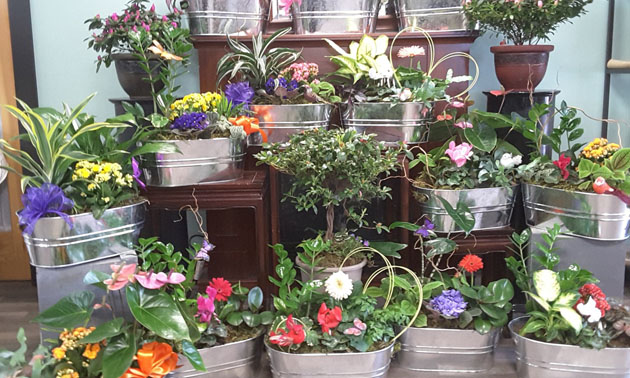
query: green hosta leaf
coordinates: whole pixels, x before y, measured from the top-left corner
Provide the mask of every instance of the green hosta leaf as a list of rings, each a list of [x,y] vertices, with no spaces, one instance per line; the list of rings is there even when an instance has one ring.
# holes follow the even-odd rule
[[[103,340],[108,339],[121,333],[122,333],[122,326],[124,319],[122,318],[117,318],[102,324],[98,326],[88,335],[83,338],[79,341],[80,344],[93,343],[97,343]]]
[[[132,363],[134,355],[136,354],[136,343],[134,333],[130,331],[130,333],[116,336],[109,341],[103,353],[103,378],[118,378],[122,376]]]
[[[495,147],[497,143],[497,136],[496,132],[494,128],[484,123],[480,122],[475,124],[472,128],[466,128],[464,131],[464,135],[467,140],[476,148],[482,151],[491,152]]]
[[[73,293],[65,297],[49,308],[40,313],[33,321],[49,327],[60,328],[66,328],[70,329],[80,325],[85,325],[90,318],[93,311],[94,294],[87,291]]]
[[[164,339],[171,340],[181,340],[190,339],[188,327],[176,304],[170,295],[161,291],[146,289],[138,285],[128,285],[126,291],[127,300],[130,309],[134,317],[137,321],[148,329]]]
[[[562,307],[558,309],[561,315],[574,330],[578,335],[582,328],[582,316],[576,312],[573,308],[567,307]]]
[[[199,353],[199,352],[192,342],[188,340],[182,340],[182,353],[196,370],[199,371],[205,372],[206,370],[203,360]]]

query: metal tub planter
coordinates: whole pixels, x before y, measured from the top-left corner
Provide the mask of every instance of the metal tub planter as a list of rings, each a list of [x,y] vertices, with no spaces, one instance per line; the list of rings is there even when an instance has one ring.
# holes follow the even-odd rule
[[[201,356],[207,372],[202,372],[195,370],[189,362],[187,358],[183,357],[178,360],[181,366],[176,370],[168,375],[169,378],[189,378],[193,377],[220,378],[248,378],[260,376],[261,364],[261,355],[264,332],[259,336],[245,340],[198,350]]]
[[[340,103],[343,126],[347,129],[353,129],[360,133],[377,134],[376,140],[391,143],[401,142],[416,143],[426,141],[428,134],[427,122],[431,111],[422,103],[413,102],[401,103],[394,103],[382,102],[380,103]]]
[[[258,119],[260,128],[267,137],[267,143],[280,143],[287,142],[291,135],[303,131],[311,129],[328,127],[332,109],[332,105],[328,104],[299,104],[295,105],[251,105],[250,108]],[[263,142],[261,133],[255,133],[250,135],[248,141],[250,145],[261,145]]]
[[[494,364],[494,351],[499,335],[499,329],[494,329],[488,333],[483,335],[473,330],[422,328],[411,327],[400,337],[401,351],[397,353],[394,363],[396,367],[417,371],[426,371],[452,373],[470,373],[490,370]]]
[[[563,231],[568,234],[599,240],[626,240],[630,235],[630,208],[616,196],[582,192],[569,191],[529,184],[523,184],[523,199],[527,224],[534,227],[544,229],[558,223],[563,225]]]
[[[455,190],[423,188],[413,185],[414,195],[419,203],[421,215],[427,216],[435,225],[434,232],[451,232],[462,231],[448,214],[437,196],[442,197],[455,209],[460,200],[468,206],[475,219],[475,225],[473,230],[480,230],[500,228],[509,225],[516,195],[520,185],[515,185],[511,187],[485,188]]]
[[[509,324],[509,328],[515,343],[515,348],[517,364],[517,377],[522,378],[624,378],[630,377],[630,348],[606,348],[601,350],[582,348],[577,346],[542,342],[518,335],[518,331],[526,323],[526,316],[512,320]]]
[[[264,27],[269,13],[270,0],[231,0],[227,1],[207,0],[187,0],[189,6],[187,12],[190,32],[193,36],[216,35],[256,35],[264,31]]]
[[[386,348],[375,352],[355,353],[305,354],[297,354],[281,352],[265,344],[270,361],[273,378],[320,378],[324,377],[331,378],[337,377],[346,378],[386,377],[390,364],[393,348],[393,344]]]
[[[143,157],[143,169],[147,185],[162,187],[172,187],[225,181],[238,179],[243,176],[244,160],[246,152],[246,140],[229,138],[216,138],[210,139],[167,141],[161,141],[175,144],[181,153],[160,153]]]
[[[400,30],[413,26],[419,27],[427,31],[450,30],[463,30],[467,29],[467,19],[463,13],[462,0],[395,0],[395,4],[396,12],[399,23]]]
[[[343,1],[335,0],[307,0],[309,1],[293,2],[292,13],[294,27],[296,34],[323,34],[346,33],[369,33],[374,32],[380,6],[381,0],[347,0]]]

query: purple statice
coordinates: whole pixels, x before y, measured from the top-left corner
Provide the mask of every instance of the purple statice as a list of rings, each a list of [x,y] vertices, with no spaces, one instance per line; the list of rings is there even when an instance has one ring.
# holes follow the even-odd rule
[[[209,126],[208,116],[204,113],[198,112],[191,113],[187,113],[183,114],[175,119],[169,128],[182,131],[195,130],[203,130]]]
[[[458,318],[460,314],[466,310],[467,304],[464,299],[460,291],[453,289],[449,290],[445,290],[438,296],[433,298],[430,302],[430,306],[444,316]]]
[[[254,89],[250,86],[249,82],[235,82],[237,83],[228,84],[226,85],[224,93],[227,99],[235,106],[243,103],[243,108],[247,109],[253,98],[255,94]]]
[[[67,212],[73,208],[74,202],[66,197],[62,189],[58,186],[51,183],[45,183],[40,187],[29,187],[21,197],[24,208],[18,214],[19,224],[25,226],[24,233],[30,235],[34,230],[35,225],[40,218],[52,214],[62,217],[71,228],[72,224],[68,216]]]
[[[423,225],[418,228],[415,232],[415,234],[418,234],[424,237],[429,237],[430,233],[430,231],[434,229],[436,227],[435,226],[430,220],[426,219]]]

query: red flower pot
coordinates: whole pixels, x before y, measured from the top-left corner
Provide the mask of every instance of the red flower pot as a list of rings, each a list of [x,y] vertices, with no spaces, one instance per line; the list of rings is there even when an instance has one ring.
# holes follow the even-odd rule
[[[554,50],[554,45],[503,45],[499,46],[492,46],[490,50],[494,54],[495,66],[495,70],[498,80],[506,90],[521,91],[533,91],[542,80],[545,74],[547,68],[549,53]]]

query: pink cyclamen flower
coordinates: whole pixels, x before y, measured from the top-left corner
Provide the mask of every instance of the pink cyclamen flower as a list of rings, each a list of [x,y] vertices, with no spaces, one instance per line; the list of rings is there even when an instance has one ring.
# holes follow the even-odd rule
[[[197,313],[194,317],[198,317],[200,322],[205,323],[210,323],[214,314],[215,309],[214,300],[215,299],[209,298],[202,296],[197,297],[197,305],[198,309]]]
[[[449,156],[452,162],[456,164],[457,167],[461,167],[472,157],[473,153],[473,146],[467,143],[463,143],[457,146],[453,140],[449,144],[449,148],[444,153]]]
[[[113,291],[119,290],[126,286],[128,282],[133,282],[135,270],[136,270],[136,264],[120,265],[113,264],[109,266],[113,272],[111,278],[105,280],[102,282],[106,285],[108,290]]]
[[[462,129],[471,128],[473,128],[473,125],[469,122],[465,121],[461,121],[456,123],[455,122],[454,126]]]
[[[349,335],[353,335],[358,336],[364,331],[367,329],[367,325],[360,320],[359,318],[355,318],[353,324],[354,322],[354,327],[349,328],[344,331],[344,334]]]
[[[455,100],[451,102],[450,106],[454,108],[463,108],[465,107],[465,103],[461,101]]]

